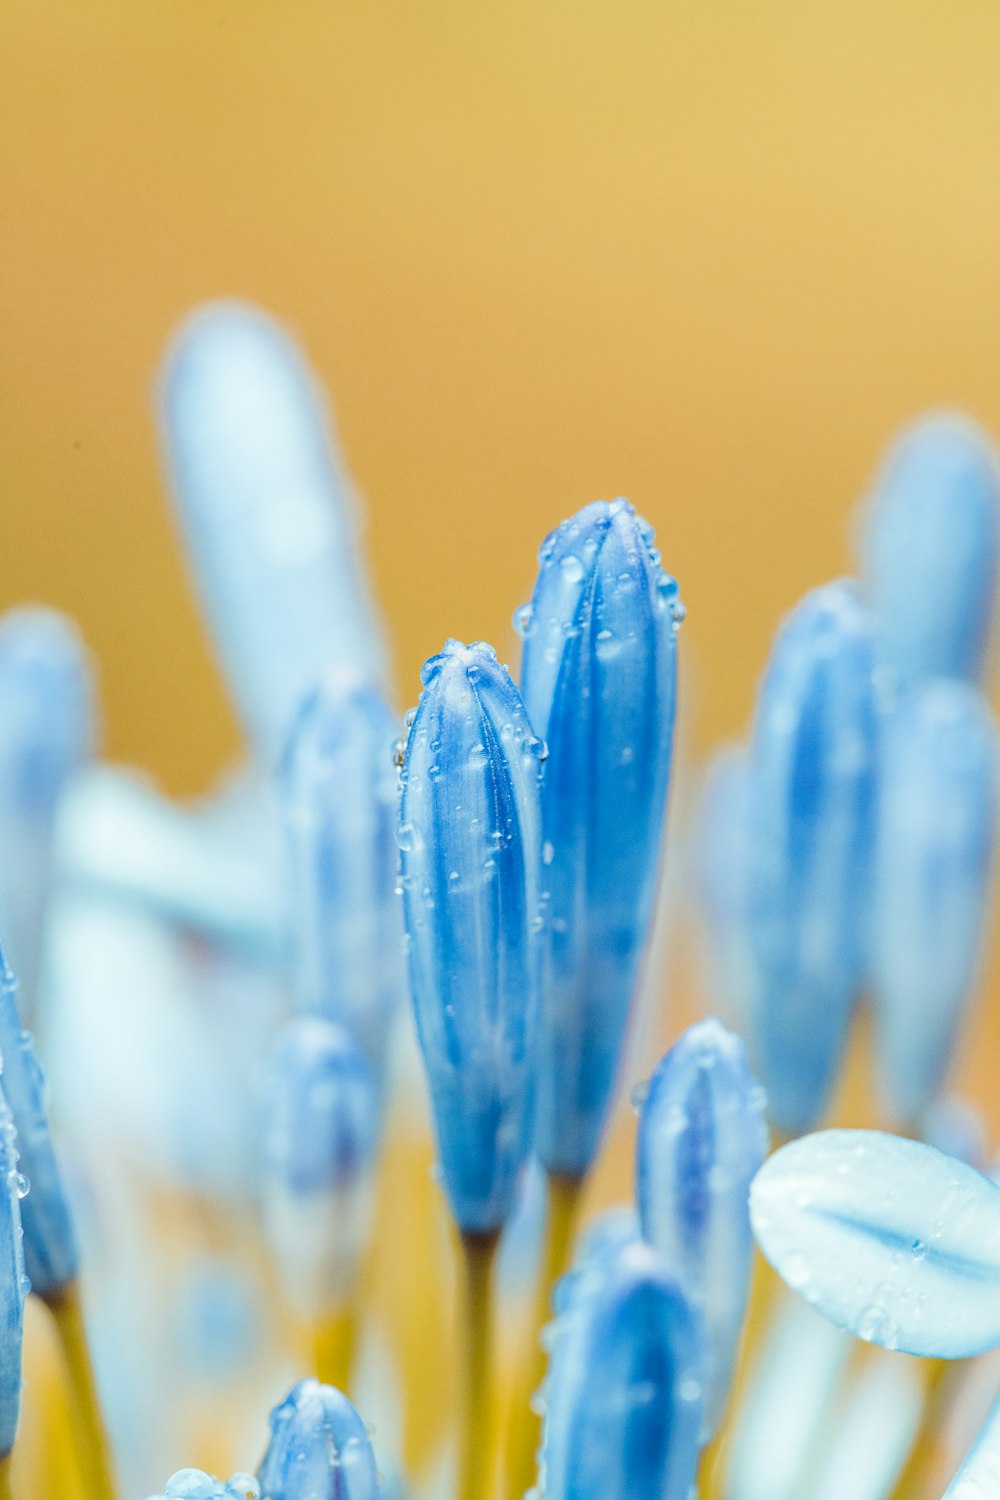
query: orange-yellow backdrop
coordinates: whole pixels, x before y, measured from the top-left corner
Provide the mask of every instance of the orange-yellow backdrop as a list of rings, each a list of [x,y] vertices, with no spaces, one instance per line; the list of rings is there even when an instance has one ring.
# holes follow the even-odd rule
[[[370,547],[378,593],[393,630],[403,697],[414,699],[417,663],[449,633],[508,641],[509,615],[530,584],[535,546],[547,526],[587,499],[626,492],[653,521],[691,612],[684,634],[690,738],[696,749],[743,724],[776,617],[806,588],[848,565],[847,516],[888,434],[928,404],[957,403],[1000,430],[1000,9],[994,0],[798,0],[749,4],[744,0],[391,0],[7,0],[0,102],[0,605],[39,596],[75,613],[100,661],[108,753],[146,764],[175,793],[202,789],[237,743],[174,547],[150,411],[154,370],[172,325],[193,302],[225,292],[257,300],[294,326],[333,393],[346,451],[370,505]]]

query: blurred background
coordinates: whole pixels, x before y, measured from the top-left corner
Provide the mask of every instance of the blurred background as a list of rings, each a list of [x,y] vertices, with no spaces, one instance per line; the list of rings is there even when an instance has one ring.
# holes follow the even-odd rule
[[[147,766],[173,794],[202,791],[237,748],[237,736],[184,575],[166,502],[152,406],[158,363],[172,328],[192,304],[224,293],[254,300],[292,326],[332,394],[345,452],[368,506],[368,543],[378,596],[392,629],[401,699],[415,701],[418,665],[448,634],[489,638],[513,651],[510,612],[528,595],[540,536],[584,501],[624,493],[652,520],[690,611],[684,635],[687,736],[695,751],[743,727],[776,620],[806,588],[849,566],[848,514],[893,430],[930,405],[957,404],[997,431],[1000,243],[1000,12],[992,0],[731,4],[722,0],[478,5],[238,0],[42,0],[6,10],[0,144],[2,358],[0,362],[0,482],[5,520],[0,606],[41,598],[75,614],[99,660],[108,755]]]

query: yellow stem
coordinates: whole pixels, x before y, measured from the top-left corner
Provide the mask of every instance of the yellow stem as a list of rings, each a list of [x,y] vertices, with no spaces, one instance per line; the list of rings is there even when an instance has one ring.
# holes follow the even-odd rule
[[[317,1377],[320,1381],[350,1395],[351,1376],[356,1337],[356,1320],[353,1309],[342,1308],[315,1319],[309,1327],[308,1336],[311,1361]]]
[[[551,1318],[551,1298],[555,1284],[569,1267],[583,1184],[582,1178],[550,1173],[548,1180],[548,1205],[541,1267],[536,1285],[529,1344],[516,1384],[510,1415],[507,1469],[508,1500],[519,1500],[535,1484],[537,1452],[541,1436],[541,1415],[532,1407],[532,1401],[546,1373],[546,1355],[540,1340],[541,1330]]]
[[[493,1268],[499,1240],[499,1232],[462,1234],[462,1290],[461,1325],[462,1352],[460,1402],[461,1415],[458,1500],[488,1500],[492,1477],[492,1310]]]
[[[74,1281],[45,1301],[53,1317],[72,1398],[71,1405],[79,1463],[88,1500],[117,1500],[109,1447],[97,1394],[87,1339],[79,1284]]]
[[[926,1492],[931,1478],[935,1475],[940,1461],[944,1422],[949,1403],[947,1386],[951,1383],[949,1377],[958,1369],[962,1369],[962,1362],[939,1359],[922,1361],[922,1372],[925,1383],[923,1414],[917,1437],[891,1492],[890,1500],[913,1500]]]
[[[13,1500],[13,1491],[11,1481],[11,1453],[0,1456],[0,1500]]]

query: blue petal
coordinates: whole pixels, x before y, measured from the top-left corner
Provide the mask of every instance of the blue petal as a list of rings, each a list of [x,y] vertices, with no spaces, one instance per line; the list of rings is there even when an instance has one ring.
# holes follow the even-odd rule
[[[14,1123],[3,1087],[0,1087],[0,1455],[7,1455],[13,1446],[18,1424],[22,1379],[23,1310],[28,1288],[23,1253],[21,1213],[21,1195],[24,1189],[24,1179],[19,1175]]]
[[[997,734],[993,718],[977,689],[963,682],[936,680],[916,690],[890,719],[883,743],[873,951],[873,970],[880,1065],[886,1093],[897,1118],[910,1123],[931,1103],[947,1072],[962,1014],[974,983],[987,911],[997,818]]]
[[[24,1260],[33,1291],[43,1298],[54,1296],[76,1276],[79,1266],[79,1252],[66,1193],[52,1144],[45,1100],[45,1083],[30,1034],[22,1029],[16,1000],[17,982],[0,953],[0,1052],[3,1088],[14,1119],[21,1169],[30,1183],[30,1190],[21,1207],[24,1236]]]
[[[399,846],[414,1009],[429,1082],[443,1181],[459,1226],[472,1232],[496,1228],[509,1217],[529,1145],[537,1026],[537,943],[539,850],[539,763],[545,746],[534,736],[519,694],[490,647],[451,642],[423,668],[424,689],[409,734],[404,763]]]
[[[992,619],[1000,554],[1000,512],[996,458],[985,434],[964,416],[942,415],[921,420],[904,434],[890,453],[870,499],[863,549],[865,583],[877,623],[878,653],[887,688],[906,688],[933,676],[978,677]]]
[[[766,1087],[772,1119],[789,1134],[805,1130],[821,1115],[839,1066],[849,1019],[867,966],[867,919],[875,822],[876,725],[872,683],[872,646],[869,620],[851,584],[837,581],[805,597],[779,631],[759,696],[753,734],[751,779],[752,815],[750,869],[751,1012],[755,1063]]]
[[[941,1500],[995,1500],[1000,1493],[1000,1398],[992,1408],[984,1425],[975,1442]]]
[[[392,1020],[405,987],[401,905],[396,894],[398,785],[391,755],[400,727],[378,687],[351,672],[329,673],[304,703],[294,724],[282,769],[282,800],[290,864],[295,988],[298,1007],[345,1025],[377,1064],[383,1058]]]
[[[653,1075],[641,1112],[637,1142],[636,1191],[643,1233],[679,1279],[687,1299],[702,1317],[706,1341],[706,1434],[711,1435],[720,1420],[728,1393],[746,1307],[753,1250],[748,1207],[749,1187],[767,1152],[767,1131],[763,1118],[765,1095],[748,1068],[742,1042],[713,1018],[690,1027],[667,1053]]]
[[[742,1029],[747,1025],[749,976],[751,971],[749,880],[752,813],[750,763],[745,746],[729,745],[715,755],[704,776],[694,819],[692,862],[698,902],[705,929],[704,956],[709,982],[717,1006],[725,1019]]]
[[[539,553],[541,566],[531,603],[517,618],[524,640],[522,683],[529,717],[550,748],[543,786],[543,882],[548,899],[545,925],[537,1147],[547,1169],[582,1176],[596,1155],[612,1094],[649,925],[660,856],[671,755],[676,692],[676,629],[683,614],[675,581],[662,571],[649,528],[624,500],[589,505],[550,536]]]
[[[751,1191],[751,1223],[760,1248],[790,1286],[832,1320],[860,1338],[909,1353],[948,1358],[966,1357],[1000,1344],[1000,1188],[967,1165],[919,1142],[876,1132],[833,1130],[806,1137],[779,1150],[758,1173]]]
[[[33,1011],[38,999],[38,982],[47,907],[53,881],[53,847],[56,819],[65,791],[93,750],[95,710],[91,660],[71,620],[49,609],[21,607],[0,618],[0,928],[12,962],[21,978],[23,1004]]]
[[[281,327],[252,308],[224,303],[204,307],[182,327],[169,354],[164,373],[162,419],[181,527],[229,686],[254,741],[267,762],[273,763],[283,746],[295,708],[326,669],[350,664],[378,678],[384,669],[384,654],[358,555],[350,484],[340,467],[324,401],[301,354]]]
[[[702,1353],[697,1320],[656,1253],[642,1244],[628,1242],[589,1261],[571,1280],[551,1335],[550,1373],[543,1390],[545,1413],[539,1489],[547,1500],[602,1500],[606,1496],[628,1496],[630,1500],[688,1500],[697,1465],[702,1395]]]
[[[311,1379],[301,1381],[271,1414],[271,1441],[257,1473],[265,1500],[377,1500],[379,1487],[375,1459],[365,1425],[352,1404],[338,1391]]]

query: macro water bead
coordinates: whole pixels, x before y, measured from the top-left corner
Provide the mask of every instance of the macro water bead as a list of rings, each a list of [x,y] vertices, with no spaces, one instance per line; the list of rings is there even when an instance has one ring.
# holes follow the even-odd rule
[[[270,1415],[271,1438],[257,1475],[265,1500],[377,1500],[379,1493],[378,1472],[366,1425],[349,1400],[339,1391],[315,1379],[300,1381]]]
[[[333,666],[346,665],[378,678],[384,670],[384,650],[369,598],[355,535],[354,497],[339,460],[325,400],[301,353],[281,326],[253,308],[236,303],[216,303],[202,308],[180,328],[166,362],[163,378],[162,425],[180,525],[228,684],[258,752],[270,768],[281,752],[293,714],[307,691]]]
[[[455,1218],[465,1231],[498,1229],[510,1213],[530,1143],[532,1092],[537,1032],[537,943],[540,845],[539,780],[544,746],[534,733],[521,697],[492,648],[482,642],[467,646],[453,640],[422,669],[423,691],[410,727],[401,774],[402,790],[398,839],[414,1011],[430,1089],[441,1170]]]
[[[914,689],[886,724],[881,751],[881,779],[873,931],[873,987],[880,1068],[884,1090],[897,1120],[910,1124],[932,1103],[950,1064],[961,1018],[973,987],[985,928],[996,839],[998,754],[997,728],[985,700],[970,683],[938,679]]]
[[[558,1288],[556,1321],[550,1330],[550,1368],[543,1390],[544,1420],[539,1492],[543,1500],[604,1500],[608,1495],[636,1500],[689,1500],[698,1458],[703,1396],[702,1348],[697,1318],[654,1250],[640,1243],[610,1244],[581,1264]]]
[[[327,673],[303,704],[295,720],[281,767],[281,797],[289,864],[293,985],[297,1008],[348,1026],[375,1064],[380,1064],[405,985],[401,907],[396,893],[398,788],[392,753],[400,725],[376,684],[344,669]]]
[[[637,1145],[636,1192],[643,1235],[677,1276],[690,1304],[701,1315],[705,1334],[706,1374],[705,1427],[709,1434],[717,1427],[727,1398],[746,1308],[753,1248],[748,1207],[750,1183],[767,1153],[768,1139],[764,1116],[764,1093],[748,1067],[742,1042],[713,1018],[688,1028],[656,1068],[641,1108]]]
[[[992,443],[972,421],[958,414],[933,416],[914,424],[891,449],[867,503],[862,551],[864,581],[876,622],[879,661],[888,691],[907,690],[920,681],[939,676],[974,678],[980,674],[994,610],[1000,545],[1000,473]]]
[[[771,1119],[788,1134],[806,1130],[822,1113],[840,1063],[850,1016],[866,974],[872,857],[876,815],[876,723],[871,622],[854,585],[840,580],[809,593],[779,629],[758,698],[751,744],[749,869],[749,1007],[753,1057],[767,1092]]]
[[[523,638],[522,689],[530,720],[549,748],[542,793],[544,919],[537,1151],[548,1170],[580,1177],[596,1156],[610,1103],[649,928],[661,854],[676,701],[676,633],[684,614],[675,580],[662,570],[650,528],[625,500],[590,504],[548,536],[540,552],[540,569],[531,602],[514,617]]]

